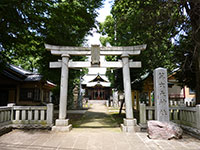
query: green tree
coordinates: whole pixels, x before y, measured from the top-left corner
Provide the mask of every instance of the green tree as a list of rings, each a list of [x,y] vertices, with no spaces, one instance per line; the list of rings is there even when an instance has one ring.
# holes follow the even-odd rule
[[[200,2],[193,0],[147,0],[143,1],[135,0],[137,1],[125,0],[115,0],[111,13],[112,13],[112,18],[110,17],[106,18],[106,21],[100,25],[101,32],[109,36],[106,38],[101,38],[102,43],[104,44],[107,42],[111,43],[111,45],[128,45],[147,44],[147,50],[143,51],[141,56],[133,59],[142,59],[143,68],[139,71],[139,75],[143,74],[146,72],[150,72],[157,67],[164,67],[168,68],[168,72],[174,68],[179,67],[180,69],[178,79],[185,84],[196,88],[196,102],[200,104],[200,78],[199,80],[200,72],[200,59],[199,54],[200,48]],[[172,39],[176,41],[172,44]],[[111,25],[113,27],[108,27]],[[134,74],[131,74],[132,77]]]
[[[84,38],[95,25],[95,18],[97,15],[96,9],[102,5],[102,0],[42,0],[44,1],[32,0],[21,1],[13,0],[2,0],[0,3],[0,45],[1,61],[5,60],[8,61],[17,62],[19,65],[18,59],[21,59],[20,63],[26,64],[26,66],[30,64],[28,68],[32,71],[34,67],[38,69],[37,61],[36,61],[31,58],[36,58],[36,60],[40,60],[42,58],[45,51],[44,48],[44,43],[73,46],[75,45],[79,46],[84,42]],[[31,63],[27,63],[28,60]]]
[[[189,49],[191,54],[192,52],[192,57],[186,57],[186,62],[189,58],[190,64],[190,66],[194,66],[195,67],[191,67],[189,71],[192,74],[188,76],[188,75],[183,78],[187,81],[190,80],[191,77],[193,80],[191,80],[190,85],[194,85],[196,94],[196,103],[199,104],[200,104],[200,1],[190,0],[181,0],[181,4],[186,10],[187,14],[187,18],[185,22],[188,23],[189,27],[185,29],[190,33],[187,34],[189,38],[188,39],[189,43],[187,44],[192,45],[193,49],[187,46],[188,47],[184,49],[184,55],[186,50],[186,53]],[[183,65],[182,68],[183,68],[183,72],[185,72],[185,74],[188,74],[188,70],[186,65]],[[195,76],[197,77],[193,78],[195,74]],[[196,69],[193,69],[194,68]]]
[[[170,5],[170,9],[172,9],[174,13],[169,13],[165,11],[161,11],[165,6],[162,2],[150,1],[139,1],[123,0],[115,1],[111,12],[113,16],[108,16],[104,22],[100,24],[100,32],[108,36],[101,38],[101,42],[105,45],[108,41],[112,46],[129,46],[134,45],[147,44],[147,49],[139,56],[130,57],[130,59],[142,61],[142,69],[137,69],[131,70],[131,80],[133,81],[139,78],[148,72],[152,72],[152,70],[158,67],[166,67],[170,70],[174,69],[175,65],[170,61],[173,55],[172,48],[173,50],[173,45],[170,40],[177,32],[177,27],[180,26],[177,22],[177,20],[173,22],[166,21],[172,18],[177,18],[179,15],[177,11],[176,5]],[[122,85],[116,81],[123,81],[118,79],[117,75],[122,73],[116,73],[115,75],[117,80],[114,81],[115,85]],[[114,72],[121,72],[121,70],[117,70]],[[165,19],[162,17],[165,16]]]
[[[16,0],[1,0],[0,3],[0,46],[1,62],[6,62],[16,58],[17,55],[21,56],[25,55],[25,59],[30,50],[30,47],[32,47],[32,43],[34,39],[38,42],[42,41],[40,36],[47,18],[46,16],[49,14],[49,9],[53,4],[57,2],[58,1],[52,0],[45,0],[41,1],[33,0],[20,1]],[[29,50],[26,51],[27,45],[29,45]]]
[[[49,70],[49,61],[57,61],[60,57],[51,55],[44,47],[44,43],[52,44],[56,45],[79,46],[85,41],[84,38],[87,34],[90,34],[90,30],[95,26],[95,18],[97,14],[96,8],[97,10],[102,4],[102,0],[41,0],[43,1],[33,0],[20,1],[18,0],[0,0],[0,64],[5,64],[1,62],[9,62],[23,67],[26,69],[33,71],[38,71],[43,74],[45,79],[49,79],[58,85],[60,84],[60,69],[55,70],[53,69]],[[80,73],[79,71],[71,70],[70,69],[69,90],[73,89],[73,84],[75,84],[75,79],[79,77]],[[86,57],[71,57],[71,59],[78,60],[84,60]]]

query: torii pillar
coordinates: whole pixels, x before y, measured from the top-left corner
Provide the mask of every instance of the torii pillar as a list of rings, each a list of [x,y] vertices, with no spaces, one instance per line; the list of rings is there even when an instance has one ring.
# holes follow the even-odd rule
[[[56,121],[55,126],[52,127],[52,131],[70,131],[72,129],[72,125],[68,123],[68,119],[66,119],[67,111],[67,99],[68,83],[68,78],[69,70],[68,66],[69,58],[70,56],[67,54],[62,54],[61,57],[62,57],[61,70],[61,78],[60,89],[60,93],[59,110],[59,119],[56,119]]]
[[[123,83],[124,87],[125,101],[126,109],[125,107],[126,114],[126,118],[124,118],[124,124],[121,124],[122,131],[125,132],[133,132],[137,129],[135,129],[137,125],[136,124],[136,119],[134,119],[133,112],[132,98],[131,91],[131,83],[130,74],[129,59],[129,55],[127,53],[123,53],[121,57],[122,58],[123,68],[122,66],[123,74]]]

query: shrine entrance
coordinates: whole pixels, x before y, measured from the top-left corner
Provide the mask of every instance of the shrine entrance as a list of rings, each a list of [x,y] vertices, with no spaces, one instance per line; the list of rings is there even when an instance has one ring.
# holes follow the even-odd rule
[[[101,85],[97,85],[93,88],[92,95],[91,99],[94,100],[105,100],[106,98],[105,99],[106,95],[105,97],[105,91]]]
[[[125,47],[101,47],[98,45],[92,45],[92,47],[79,47],[61,46],[57,46],[53,45],[45,44],[46,49],[51,51],[51,54],[56,55],[60,55],[62,58],[62,60],[57,62],[50,62],[50,68],[61,68],[61,79],[60,92],[59,113],[59,117],[56,121],[55,126],[52,127],[52,130],[57,131],[70,131],[73,126],[68,124],[68,119],[66,118],[67,114],[67,100],[68,82],[68,78],[69,68],[75,68],[77,69],[94,67],[103,68],[114,68],[112,69],[122,68],[123,74],[124,93],[125,97],[126,110],[126,118],[124,118],[124,122],[121,126],[124,132],[135,132],[136,121],[134,118],[133,113],[132,102],[131,91],[130,68],[141,68],[141,61],[129,61],[129,56],[134,55],[140,55],[141,51],[146,49],[146,45],[131,46]],[[85,55],[83,56],[91,55],[91,61],[71,61],[69,57],[74,55]],[[110,55],[115,56],[121,56],[122,60],[116,61],[109,61],[111,62],[106,61],[100,62],[100,55],[106,56]],[[102,98],[102,92],[99,87],[94,93],[96,98]]]
[[[110,84],[108,80],[104,78],[98,73],[95,78],[91,80],[86,83],[82,86],[85,91],[85,93],[84,97],[88,99],[89,100],[109,100],[109,99],[112,94],[112,90],[110,86]]]
[[[91,100],[108,100],[111,94],[111,92],[112,92],[110,87],[104,87],[100,84],[95,85],[94,87],[88,88],[86,90],[86,94],[90,101]]]

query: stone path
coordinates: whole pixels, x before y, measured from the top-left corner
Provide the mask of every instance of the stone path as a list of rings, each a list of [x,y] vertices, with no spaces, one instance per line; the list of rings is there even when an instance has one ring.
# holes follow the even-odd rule
[[[93,132],[95,129],[95,132],[110,131],[121,132],[120,127],[119,129],[119,124],[117,124],[115,120],[112,116],[108,114],[108,111],[104,105],[100,104],[93,104],[92,106],[78,122],[73,122],[73,124],[76,124],[76,127],[72,129],[79,131],[84,131]]]
[[[133,133],[132,134],[122,133],[116,123],[110,115],[109,116],[105,107],[101,105],[96,105],[94,104],[91,108],[80,121],[80,125],[75,128],[70,132],[66,133],[54,132],[42,130],[31,130],[27,131],[19,130],[15,130],[0,137],[0,150],[200,150],[200,141],[185,134],[182,140],[152,140],[147,138],[147,134],[143,132]]]

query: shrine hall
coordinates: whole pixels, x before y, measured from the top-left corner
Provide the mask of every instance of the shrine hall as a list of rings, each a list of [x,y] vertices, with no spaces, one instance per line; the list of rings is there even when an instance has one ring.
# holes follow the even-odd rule
[[[95,78],[89,81],[88,84],[82,84],[82,88],[85,90],[85,94],[84,97],[89,99],[90,100],[107,100],[109,99],[111,94],[112,94],[112,89],[110,87],[110,82],[105,79],[105,76],[104,78],[98,74],[97,74]]]

